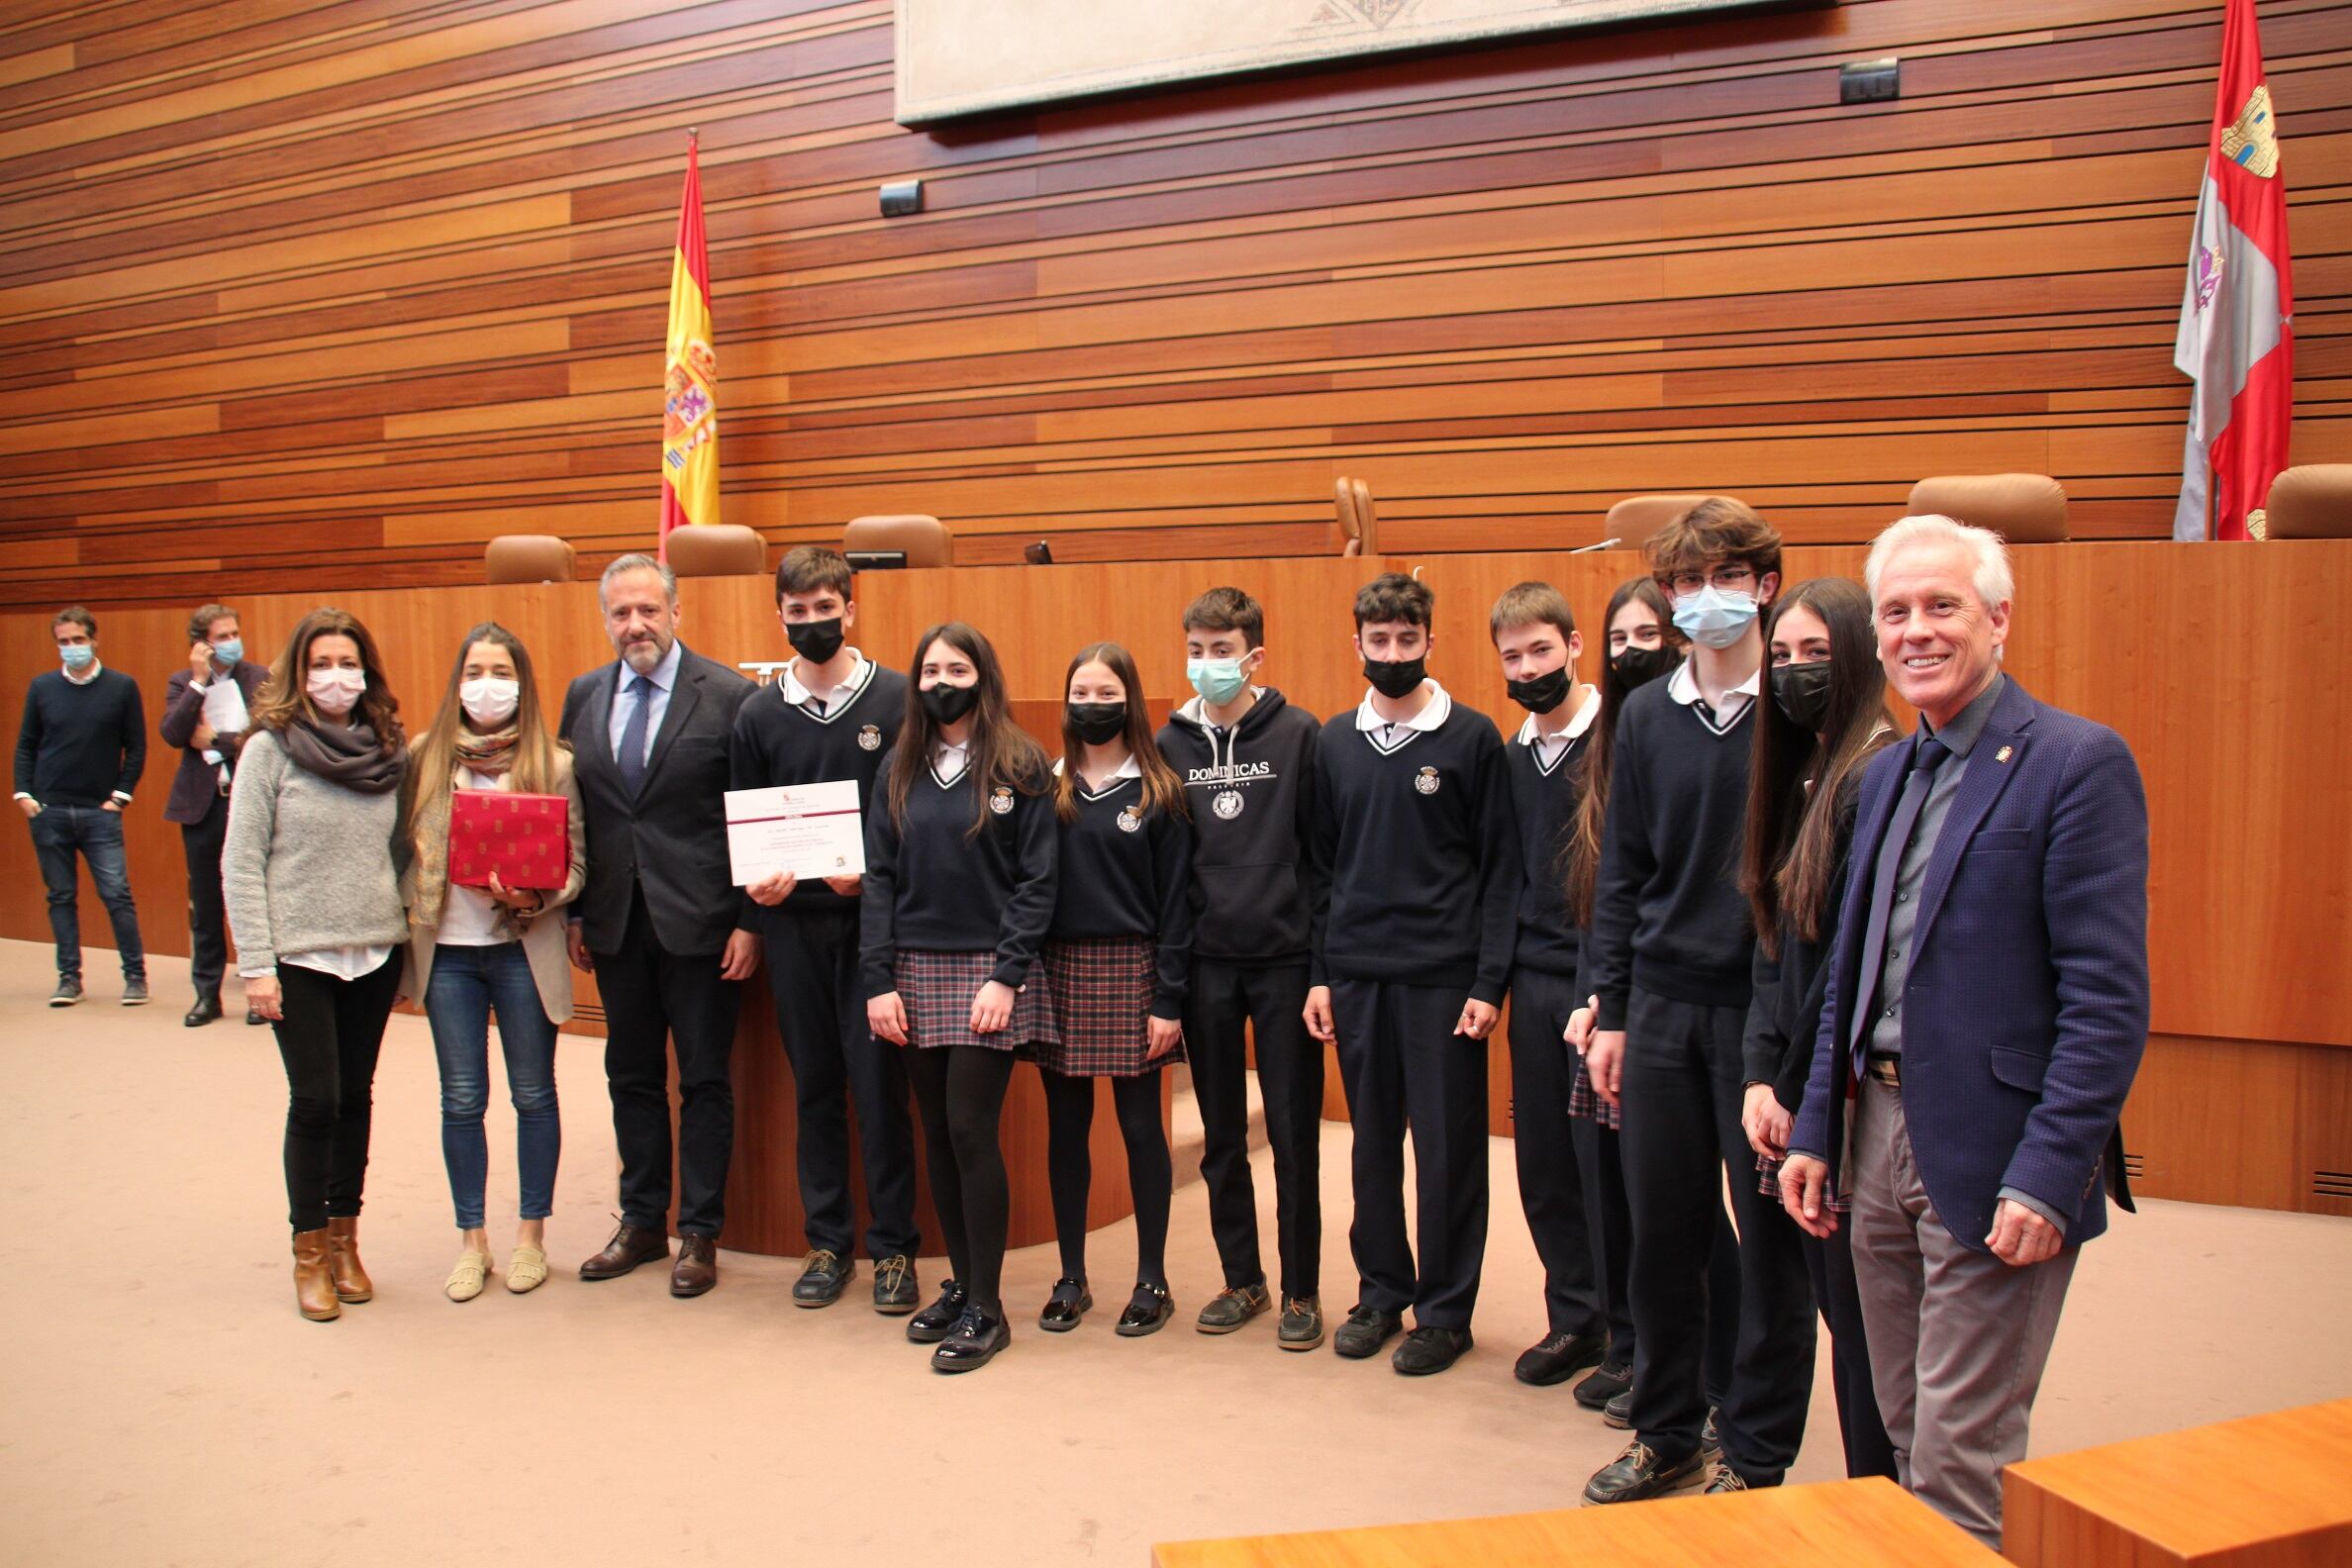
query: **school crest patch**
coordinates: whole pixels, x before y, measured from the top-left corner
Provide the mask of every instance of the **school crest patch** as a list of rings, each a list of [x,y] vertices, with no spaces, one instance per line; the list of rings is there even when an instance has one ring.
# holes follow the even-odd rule
[[[999,786],[992,791],[988,803],[989,810],[996,815],[1002,816],[1010,814],[1014,807],[1013,793],[1009,787]]]
[[[1139,831],[1142,825],[1141,819],[1133,807],[1122,808],[1117,815],[1116,821],[1121,832],[1130,833]]]
[[[1425,796],[1435,795],[1440,787],[1440,780],[1438,772],[1434,767],[1421,767],[1414,778],[1414,788],[1420,793]]]
[[[1213,799],[1212,808],[1218,818],[1228,821],[1237,818],[1243,810],[1243,797],[1239,791],[1228,789],[1218,793]]]
[[[860,748],[869,751],[878,750],[883,742],[879,728],[871,723],[861,727],[856,738],[856,742]]]

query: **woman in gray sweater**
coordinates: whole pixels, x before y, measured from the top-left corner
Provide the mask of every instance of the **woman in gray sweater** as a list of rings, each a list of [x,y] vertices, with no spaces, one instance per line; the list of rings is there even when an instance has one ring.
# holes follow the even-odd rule
[[[372,637],[354,617],[323,608],[302,620],[250,711],[251,728],[233,786],[223,858],[224,898],[249,1005],[273,1025],[291,1090],[284,1144],[298,1311],[308,1320],[333,1321],[343,1303],[367,1302],[373,1290],[356,1251],[356,1225],[368,1152],[372,1081],[383,1031],[403,972],[396,951],[408,935],[394,859],[398,791],[408,761],[403,733]]]

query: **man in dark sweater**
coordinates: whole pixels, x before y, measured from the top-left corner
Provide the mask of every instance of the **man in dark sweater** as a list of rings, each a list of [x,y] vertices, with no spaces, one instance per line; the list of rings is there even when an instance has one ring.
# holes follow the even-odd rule
[[[1275,1339],[1283,1350],[1311,1351],[1325,1337],[1320,1298],[1320,1142],[1324,1050],[1306,1029],[1312,900],[1309,852],[1314,756],[1321,725],[1274,689],[1253,683],[1264,667],[1263,613],[1255,599],[1238,589],[1222,586],[1202,594],[1184,612],[1188,677],[1198,695],[1175,712],[1156,741],[1185,784],[1193,850],[1194,937],[1183,1031],[1205,1131],[1201,1166],[1226,1288],[1204,1307],[1195,1325],[1204,1333],[1229,1333],[1269,1309],[1247,1143],[1247,1064],[1252,1033],[1274,1166],[1282,1308]]]
[[[1336,1042],[1353,1130],[1351,1247],[1361,1278],[1359,1300],[1333,1340],[1338,1355],[1366,1358],[1400,1330],[1405,1307],[1413,1306],[1416,1325],[1391,1360],[1400,1374],[1442,1372],[1469,1348],[1488,1211],[1487,1036],[1497,1024],[1512,962],[1520,872],[1503,744],[1491,720],[1455,702],[1425,671],[1434,595],[1423,584],[1392,572],[1361,589],[1355,601],[1356,643],[1370,688],[1358,709],[1327,722],[1316,750],[1313,853],[1324,894],[1318,908],[1306,1021],[1318,1038]],[[1403,1145],[1409,1124],[1416,1157],[1419,1263],[1408,1237],[1403,1198]]]
[[[1675,623],[1693,641],[1692,655],[1670,677],[1636,689],[1619,712],[1587,967],[1598,1010],[1587,1063],[1596,1093],[1622,1107],[1622,1158],[1635,1240],[1628,1284],[1637,1342],[1630,1413],[1638,1438],[1586,1485],[1586,1500],[1606,1504],[1650,1497],[1692,1481],[1708,1462],[1703,1365],[1709,1313],[1708,1266],[1725,1174],[1739,1233],[1740,1294],[1737,1350],[1718,1419],[1723,1463],[1707,1485],[1711,1492],[1779,1484],[1802,1439],[1814,1346],[1810,1288],[1796,1231],[1759,1191],[1753,1151],[1743,1131],[1743,1035],[1755,936],[1749,905],[1737,884],[1764,644],[1758,615],[1779,590],[1780,536],[1743,504],[1713,497],[1648,540],[1650,567],[1673,598]]]
[[[836,1302],[855,1275],[847,1105],[854,1101],[870,1218],[864,1241],[875,1268],[872,1305],[885,1316],[912,1313],[918,1305],[913,1137],[902,1052],[871,1035],[859,981],[860,876],[850,874],[804,885],[779,872],[746,887],[749,923],[761,931],[777,1021],[796,1085],[798,1178],[809,1252],[792,1294],[796,1307],[821,1308]],[[829,547],[803,546],[787,551],[776,574],[777,614],[797,657],[737,711],[731,748],[732,788],[750,789],[854,781],[861,813],[871,814],[880,766],[905,722],[907,677],[871,662],[844,639],[857,618],[850,566]]]
[[[84,859],[111,920],[125,978],[124,1006],[148,1001],[144,955],[128,874],[121,817],[144,770],[147,744],[141,696],[132,676],[104,668],[97,657],[98,624],[87,610],[75,605],[60,611],[51,625],[62,668],[34,677],[28,694],[15,753],[15,801],[29,819],[49,903],[59,976],[50,1006],[73,1006],[83,995],[75,854]]]
[[[1576,981],[1583,937],[1567,901],[1567,856],[1584,792],[1589,738],[1602,702],[1599,690],[1575,679],[1583,642],[1567,601],[1551,583],[1525,582],[1507,590],[1490,613],[1490,629],[1512,699],[1529,714],[1505,753],[1521,865],[1509,1032],[1515,1157],[1522,1206],[1545,1275],[1546,1333],[1514,1366],[1519,1380],[1541,1386],[1558,1385],[1603,1358],[1611,1339],[1600,1285],[1603,1270],[1579,1167],[1580,1143],[1602,1135],[1597,1120],[1568,1116],[1574,1061],[1562,1033],[1581,1000]]]

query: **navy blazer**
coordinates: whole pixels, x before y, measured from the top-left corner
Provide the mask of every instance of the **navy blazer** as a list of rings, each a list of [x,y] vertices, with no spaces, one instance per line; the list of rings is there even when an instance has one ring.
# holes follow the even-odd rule
[[[1917,1166],[1929,1197],[1957,1242],[1984,1253],[2000,1189],[2028,1193],[2063,1219],[2069,1245],[2105,1231],[2107,1188],[2128,1209],[2117,1124],[2147,1038],[2149,1008],[2146,927],[2148,825],[2140,775],[2126,743],[2110,729],[2034,701],[2011,677],[1971,753],[1925,871],[1904,999],[1903,1101]],[[1790,1146],[1826,1155],[1835,1182],[1843,1143],[1852,1019],[1875,861],[1914,747],[1892,745],[1868,765],[1813,1067]]]
[[[180,749],[180,759],[167,798],[163,820],[180,825],[202,824],[215,801],[221,799],[217,766],[204,761],[200,750],[190,743],[202,718],[204,693],[194,689],[192,673],[184,666],[169,675],[159,729],[163,741]],[[231,670],[249,712],[269,672],[265,666],[243,658]],[[245,735],[220,736],[216,746],[233,766]]]

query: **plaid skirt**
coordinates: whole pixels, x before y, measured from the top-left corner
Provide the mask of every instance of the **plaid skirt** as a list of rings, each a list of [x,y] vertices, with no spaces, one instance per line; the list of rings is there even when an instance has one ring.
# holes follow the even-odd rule
[[[1616,1131],[1621,1129],[1621,1113],[1619,1108],[1600,1098],[1593,1089],[1585,1057],[1579,1052],[1568,1103],[1568,1114],[1572,1118],[1596,1121],[1605,1129]]]
[[[1149,1016],[1156,983],[1156,951],[1154,941],[1138,936],[1076,941],[1048,941],[1041,962],[1058,1029],[1057,1040],[1037,1043],[1032,1053],[1039,1067],[1072,1077],[1137,1076],[1184,1060],[1182,1046],[1157,1060],[1147,1060]]]
[[[909,1045],[922,1049],[959,1045],[1008,1050],[1058,1039],[1053,1011],[1044,986],[1034,977],[1018,991],[1008,1028],[994,1034],[976,1034],[970,1028],[969,1015],[974,996],[990,979],[999,959],[993,951],[955,952],[901,950],[895,960],[894,979],[907,1014]]]

